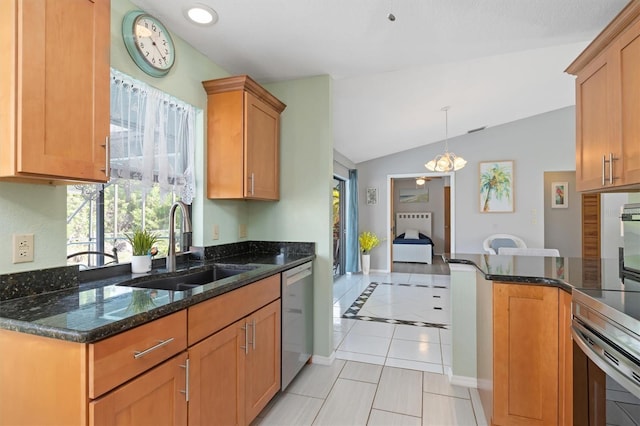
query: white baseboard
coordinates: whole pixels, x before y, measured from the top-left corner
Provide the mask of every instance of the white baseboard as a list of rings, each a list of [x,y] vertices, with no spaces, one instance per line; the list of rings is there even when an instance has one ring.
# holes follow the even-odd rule
[[[470,388],[478,388],[478,381],[476,377],[460,376],[453,375],[449,372],[449,382],[453,385],[455,385]]]
[[[477,389],[470,389],[470,395],[472,403],[473,408],[476,415],[477,426],[489,426],[490,424],[486,417],[480,398],[480,396]]]
[[[336,358],[336,352],[334,351],[327,357],[313,354],[312,357],[311,362],[314,364],[325,365],[330,366]]]

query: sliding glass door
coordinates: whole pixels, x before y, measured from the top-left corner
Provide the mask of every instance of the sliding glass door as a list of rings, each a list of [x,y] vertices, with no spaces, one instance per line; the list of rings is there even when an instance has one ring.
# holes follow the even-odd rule
[[[333,182],[333,224],[332,228],[333,238],[333,271],[334,277],[345,274],[345,201],[346,197],[345,188],[345,181],[335,176]]]

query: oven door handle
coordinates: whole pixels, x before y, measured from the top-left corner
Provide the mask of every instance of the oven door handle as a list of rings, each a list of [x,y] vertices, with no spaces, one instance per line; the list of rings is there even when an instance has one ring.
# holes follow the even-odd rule
[[[614,348],[575,320],[572,323],[571,331],[574,341],[586,355],[590,359],[602,370],[607,374],[637,397],[640,398],[640,373],[637,366],[634,366],[632,362]]]

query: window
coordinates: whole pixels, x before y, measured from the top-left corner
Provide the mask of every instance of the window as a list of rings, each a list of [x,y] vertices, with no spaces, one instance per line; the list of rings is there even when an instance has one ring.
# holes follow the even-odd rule
[[[143,228],[154,232],[159,236],[158,251],[166,254],[168,247],[169,212],[171,204],[179,199],[190,205],[195,192],[194,159],[196,108],[117,71],[111,70],[111,117],[110,162],[111,178],[108,183],[70,186],[67,190],[67,254],[89,251],[112,253],[116,249],[119,263],[130,261],[131,249],[125,235],[138,228]],[[86,254],[70,258],[68,263],[93,267],[109,263],[111,259],[103,256]]]

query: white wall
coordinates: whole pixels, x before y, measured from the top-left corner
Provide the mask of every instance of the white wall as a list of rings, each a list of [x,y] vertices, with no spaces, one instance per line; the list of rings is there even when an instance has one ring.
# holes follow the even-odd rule
[[[349,176],[349,169],[356,169],[356,165],[350,160],[340,153],[334,149],[333,152],[333,173],[339,177],[343,178],[344,180],[348,180]]]
[[[544,219],[545,223],[544,232],[544,247],[558,249],[561,256],[566,257],[582,257],[582,241],[581,237],[582,229],[582,198],[580,193],[576,192],[576,171],[564,171],[562,172],[544,172]],[[552,208],[552,190],[551,186],[553,182],[567,182],[569,188],[566,192],[568,208]],[[576,238],[566,238],[567,234],[574,236]]]
[[[496,233],[509,233],[521,236],[530,247],[544,247],[544,171],[575,170],[575,107],[568,107],[454,138],[449,140],[449,149],[468,160],[466,167],[456,173],[455,203],[456,249],[458,253],[482,253],[482,242],[488,235]],[[387,205],[385,200],[387,175],[409,173],[421,174],[425,172],[424,163],[443,152],[445,143],[441,142],[357,164],[359,172],[360,231],[369,230],[386,236]],[[479,162],[497,160],[514,160],[514,201],[515,211],[511,213],[481,213],[479,205]],[[372,269],[388,269],[386,258],[387,240],[383,249],[372,251]],[[383,197],[377,205],[368,206],[364,203],[366,187],[376,187]]]

